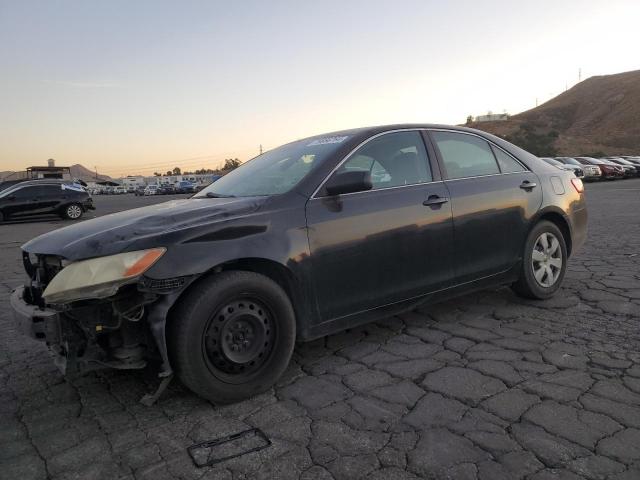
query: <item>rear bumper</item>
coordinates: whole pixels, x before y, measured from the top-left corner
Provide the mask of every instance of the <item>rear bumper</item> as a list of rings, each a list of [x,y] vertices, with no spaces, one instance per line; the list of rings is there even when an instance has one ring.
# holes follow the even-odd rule
[[[588,215],[587,208],[584,206],[577,210],[573,210],[570,215],[571,229],[572,255],[576,253],[583,245],[586,241],[588,225]]]

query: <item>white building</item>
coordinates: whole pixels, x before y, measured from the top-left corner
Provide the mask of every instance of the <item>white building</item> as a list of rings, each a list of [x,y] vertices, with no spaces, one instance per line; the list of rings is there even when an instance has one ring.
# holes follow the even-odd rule
[[[475,117],[475,121],[478,122],[501,121],[504,121],[509,120],[510,115],[506,113],[496,114],[489,112],[488,114],[484,115],[480,115]]]
[[[147,183],[144,176],[127,176],[118,181],[121,185],[128,188],[131,187],[145,186]]]

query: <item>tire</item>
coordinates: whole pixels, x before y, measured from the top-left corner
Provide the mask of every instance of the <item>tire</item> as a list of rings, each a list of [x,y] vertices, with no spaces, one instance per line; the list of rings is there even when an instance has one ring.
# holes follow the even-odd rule
[[[81,218],[84,212],[83,208],[80,204],[76,203],[72,203],[64,207],[62,214],[63,218],[71,220],[77,220]]]
[[[511,288],[519,295],[526,298],[543,300],[552,297],[561,286],[566,270],[568,256],[567,253],[566,242],[562,233],[556,225],[548,221],[540,221],[533,228],[529,234],[525,243],[519,280]],[[553,238],[557,241],[557,247],[554,248]],[[544,248],[545,242],[549,249]]]
[[[194,285],[179,302],[171,314],[167,331],[170,358],[177,375],[185,386],[197,394],[217,404],[229,403],[248,398],[268,390],[287,368],[293,351],[296,335],[295,315],[289,298],[281,287],[263,275],[246,271],[229,271],[217,274]]]

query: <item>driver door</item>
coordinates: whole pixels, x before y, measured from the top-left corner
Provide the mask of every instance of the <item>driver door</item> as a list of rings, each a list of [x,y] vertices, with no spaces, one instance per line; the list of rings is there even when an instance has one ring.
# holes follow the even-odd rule
[[[321,188],[319,195],[309,200],[306,207],[311,258],[316,297],[323,322],[413,298],[446,287],[453,279],[453,238],[452,215],[446,186],[440,181],[434,181],[423,138],[419,131],[389,132],[373,138],[350,156],[332,175],[345,171],[366,169],[370,171],[373,186],[371,190],[332,196],[323,195]],[[440,203],[432,201],[436,198],[443,199]]]

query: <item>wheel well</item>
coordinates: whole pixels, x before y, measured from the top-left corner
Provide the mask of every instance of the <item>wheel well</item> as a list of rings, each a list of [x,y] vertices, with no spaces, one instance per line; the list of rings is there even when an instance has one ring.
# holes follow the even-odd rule
[[[559,228],[563,235],[566,244],[567,250],[567,255],[571,256],[572,246],[571,231],[569,225],[565,219],[562,215],[556,212],[547,212],[540,216],[538,220],[545,220],[549,221],[553,223]]]
[[[285,292],[291,301],[296,317],[297,326],[300,327],[300,321],[304,316],[302,305],[301,294],[294,279],[293,274],[285,267],[277,262],[261,258],[245,258],[224,263],[215,268],[214,271],[243,270],[261,274],[269,278],[280,286]]]
[[[285,292],[289,298],[292,304],[296,318],[296,323],[297,331],[300,332],[302,327],[301,323],[302,319],[307,317],[302,298],[302,294],[297,287],[292,273],[285,267],[275,261],[259,258],[245,258],[227,262],[219,265],[202,274],[171,300],[170,305],[164,315],[165,320],[164,329],[167,330],[174,319],[173,313],[178,304],[183,300],[189,290],[196,284],[207,279],[211,276],[224,271],[240,270],[253,272],[261,274],[269,278],[280,286]],[[168,348],[167,342],[162,342],[158,346],[161,351],[167,352]]]

